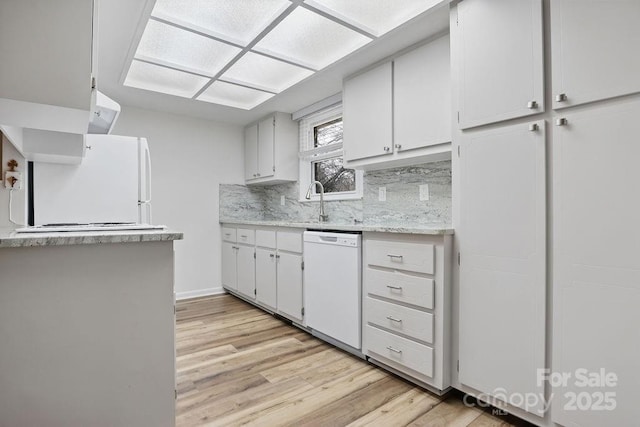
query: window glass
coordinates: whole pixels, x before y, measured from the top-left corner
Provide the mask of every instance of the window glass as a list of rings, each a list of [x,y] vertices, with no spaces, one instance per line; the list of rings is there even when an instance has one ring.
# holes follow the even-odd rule
[[[322,183],[325,193],[347,192],[356,190],[356,175],[354,169],[347,169],[343,167],[343,157],[336,157],[313,163],[313,179]]]

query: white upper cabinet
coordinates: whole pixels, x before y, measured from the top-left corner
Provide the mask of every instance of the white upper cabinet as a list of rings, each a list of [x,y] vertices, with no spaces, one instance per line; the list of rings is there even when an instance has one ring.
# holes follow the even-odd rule
[[[451,89],[449,36],[445,35],[379,66],[345,81],[343,87],[344,133],[344,149],[347,166],[358,169],[376,169],[449,159],[451,152]]]
[[[546,204],[545,129],[543,120],[529,124],[522,124],[469,133],[461,141],[461,223],[457,231],[460,248],[459,331],[459,380],[462,384],[498,398],[501,390],[506,390],[507,397],[515,393],[544,395],[544,384],[537,381],[537,370],[545,368],[546,284]],[[510,403],[541,417],[544,411],[543,403],[540,399],[534,406],[528,402]]]
[[[275,127],[276,117],[270,117],[261,121],[258,126],[258,177],[263,178],[273,176],[275,171],[274,147]]]
[[[96,101],[92,83],[94,46],[96,39],[94,25],[94,0],[35,0],[27,1],[11,0],[0,2],[0,56],[3,66],[0,75],[0,124],[5,125],[72,133],[87,133],[92,105]]]
[[[543,39],[542,0],[464,0],[458,4],[457,24],[451,29],[455,33],[453,50],[458,62],[457,82],[459,97],[459,127],[463,129],[544,112]]]
[[[258,124],[254,124],[247,127],[244,132],[244,150],[245,172],[245,180],[255,179],[257,177],[258,169]]]
[[[292,120],[290,114],[280,113],[274,113],[259,121],[246,127],[244,136],[245,154],[245,181],[249,184],[272,184],[290,181],[296,181],[298,177],[298,123]]]
[[[435,41],[424,45],[394,60],[393,90],[394,124],[394,148],[398,151],[404,151],[439,144],[451,142],[451,97],[450,54],[449,37],[441,37]]]
[[[343,89],[343,135],[345,159],[349,161],[384,155],[392,154],[393,131],[392,122],[392,62],[387,62],[371,70],[345,81]]]
[[[552,0],[551,5],[551,43],[553,108],[557,109],[632,93],[640,91],[640,10],[640,0]]]

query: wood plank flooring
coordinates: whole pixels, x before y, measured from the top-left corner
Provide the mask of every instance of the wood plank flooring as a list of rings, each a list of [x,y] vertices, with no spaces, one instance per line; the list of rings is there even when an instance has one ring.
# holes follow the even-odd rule
[[[232,426],[239,425],[272,426],[454,426],[492,427],[513,425],[518,419],[511,417],[496,418],[483,409],[464,406],[460,393],[454,392],[442,398],[415,386],[364,361],[335,348],[288,324],[230,295],[221,295],[178,302],[177,307],[177,426]]]

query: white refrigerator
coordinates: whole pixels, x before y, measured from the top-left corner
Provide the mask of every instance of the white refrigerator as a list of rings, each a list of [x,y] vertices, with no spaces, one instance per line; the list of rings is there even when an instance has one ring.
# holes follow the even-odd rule
[[[70,224],[151,224],[151,172],[150,155],[147,140],[143,138],[109,135],[85,135],[86,153],[81,163],[76,165],[34,162],[32,166],[33,170],[32,194],[31,198],[34,226]]]

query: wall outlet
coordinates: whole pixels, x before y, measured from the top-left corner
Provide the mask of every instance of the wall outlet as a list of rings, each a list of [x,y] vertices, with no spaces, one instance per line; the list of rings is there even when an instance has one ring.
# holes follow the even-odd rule
[[[18,190],[22,189],[22,176],[21,172],[13,171],[6,171],[4,179],[5,187],[9,189],[13,189]]]
[[[429,186],[428,184],[424,184],[419,186],[419,200],[422,201],[428,201],[430,197],[429,194]]]
[[[280,204],[281,206],[285,206],[285,203],[286,199],[284,195],[281,195],[280,198]]]
[[[379,201],[386,201],[386,187],[379,187],[379,191],[378,198]]]

